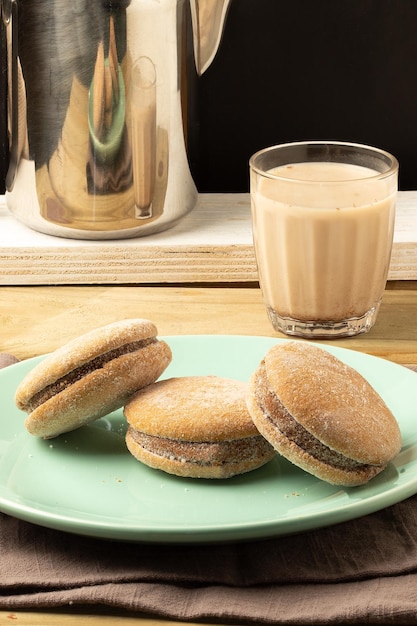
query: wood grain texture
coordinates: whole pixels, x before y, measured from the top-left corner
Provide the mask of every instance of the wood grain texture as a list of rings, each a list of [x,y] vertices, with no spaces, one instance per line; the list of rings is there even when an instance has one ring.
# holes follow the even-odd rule
[[[11,611],[0,611],[0,626],[71,626],[78,624],[81,626],[166,626],[171,623],[174,626],[202,626],[194,622],[175,622],[143,617],[121,614],[105,615],[101,611],[99,615],[95,615],[88,612],[78,613],[51,612]],[[215,626],[225,626],[217,622]]]
[[[257,335],[283,337],[280,333],[274,331],[267,317],[260,290],[257,286],[216,285],[210,286],[87,286],[0,287],[0,352],[6,352],[23,359],[52,351],[67,340],[98,326],[128,317],[142,317],[151,319],[157,326],[160,335],[196,334],[228,334]],[[417,365],[417,281],[404,282],[399,280],[395,287],[386,289],[376,325],[368,333],[355,337],[321,342],[362,351],[406,365]]]
[[[197,206],[174,227],[162,233],[133,239],[109,241],[84,241],[54,237],[30,230],[16,220],[7,209],[4,196],[0,196],[0,285],[81,284],[104,284],[224,282],[250,282],[258,280],[253,246],[249,194],[201,194]],[[417,280],[417,191],[399,193],[395,234],[389,280]]]

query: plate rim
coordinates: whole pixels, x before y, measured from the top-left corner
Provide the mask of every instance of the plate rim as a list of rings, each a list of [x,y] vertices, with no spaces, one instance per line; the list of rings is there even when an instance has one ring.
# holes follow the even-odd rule
[[[0,511],[18,518],[44,527],[80,535],[113,540],[159,543],[209,543],[229,541],[255,540],[293,534],[287,527],[295,518],[285,520],[278,518],[259,521],[232,522],[219,525],[193,525],[192,530],[185,526],[177,526],[158,527],[156,531],[149,528],[126,524],[119,528],[115,527],[113,517],[107,523],[104,516],[98,516],[100,520],[95,520],[88,514],[81,519],[74,516],[45,512],[45,508],[36,508],[36,502],[31,506],[26,498],[22,501],[8,499],[3,495],[4,486],[0,483]],[[354,499],[338,506],[334,511],[325,509],[319,510],[315,509],[298,519],[296,533],[312,530],[352,520],[393,505],[417,493],[417,468],[415,474],[386,491],[380,491],[358,502]],[[301,339],[273,337],[264,335],[220,334],[185,334],[183,335],[165,335],[157,337],[168,342],[185,341],[229,340],[262,342],[269,346],[290,341],[313,342]],[[392,368],[398,372],[400,367],[405,376],[414,377],[415,373],[404,366],[384,358],[358,350],[326,344],[314,341],[314,345],[319,346],[336,355],[344,355],[348,353],[360,361],[379,363],[382,367]],[[49,353],[31,357],[0,370],[0,386],[3,372],[22,368],[22,364],[29,370],[31,366],[44,359]],[[331,519],[322,520],[326,512]],[[342,487],[341,491],[347,490]]]

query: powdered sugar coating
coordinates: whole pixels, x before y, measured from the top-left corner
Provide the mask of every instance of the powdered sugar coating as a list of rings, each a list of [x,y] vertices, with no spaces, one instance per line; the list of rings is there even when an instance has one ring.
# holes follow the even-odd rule
[[[213,376],[189,376],[158,381],[153,385],[139,391],[129,400],[124,410],[127,421],[137,429],[151,435],[195,442],[218,441],[254,436],[259,434],[247,410],[246,401],[247,384],[241,381]]]
[[[156,381],[172,360],[171,350],[167,343],[154,337],[157,330],[154,324],[146,319],[125,320],[96,329],[77,338],[58,349],[27,374],[17,389],[15,397],[17,406],[28,413],[24,425],[30,433],[38,437],[50,438],[75,429],[93,421],[123,406],[134,392]],[[72,376],[76,370],[78,376]]]
[[[61,346],[36,365],[23,379],[16,390],[15,399],[17,406],[22,410],[26,410],[26,406],[32,396],[73,370],[87,363],[97,356],[131,342],[157,336],[157,329],[154,323],[146,319],[136,318],[138,319],[125,319],[96,328],[73,339]]]
[[[127,447],[134,457],[149,466],[175,475],[196,478],[226,478],[251,471],[265,464],[275,456],[274,449],[259,432],[252,421],[246,406],[247,384],[236,380],[212,376],[190,376],[159,381],[136,393],[126,405],[124,411],[129,425],[126,437]]]
[[[401,435],[398,424],[388,407],[373,387],[355,370],[324,349],[306,342],[289,342],[273,347],[265,357],[266,375],[270,386],[282,404],[296,421],[321,442],[333,449],[361,463],[373,464],[377,465],[386,463],[397,454],[401,446]]]
[[[373,388],[357,372],[323,349],[307,342],[290,342],[274,346],[266,355],[251,377],[247,399],[248,409],[258,429],[280,454],[302,469],[329,483],[346,486],[358,486],[366,483],[382,471],[390,460],[394,458],[401,448],[401,434],[394,416]]]

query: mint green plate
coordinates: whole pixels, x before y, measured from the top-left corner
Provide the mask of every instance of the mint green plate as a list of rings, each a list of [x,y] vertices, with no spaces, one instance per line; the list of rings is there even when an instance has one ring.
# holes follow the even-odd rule
[[[364,375],[386,401],[399,422],[403,437],[403,449],[396,459],[378,476],[364,487],[342,488],[330,485],[304,472],[278,456],[261,469],[226,480],[202,480],[178,478],[150,468],[137,461],[127,452],[124,441],[125,425],[122,411],[117,411],[91,425],[49,441],[33,437],[23,428],[24,416],[14,405],[14,390],[22,378],[41,357],[22,362],[0,371],[1,406],[0,423],[0,511],[39,525],[73,533],[117,540],[151,542],[206,542],[248,540],[300,532],[337,523],[368,514],[402,500],[417,492],[417,375],[402,366],[355,351],[323,346]],[[172,348],[173,360],[163,377],[212,374],[247,380],[268,349],[283,340],[265,337],[196,335],[165,338]]]

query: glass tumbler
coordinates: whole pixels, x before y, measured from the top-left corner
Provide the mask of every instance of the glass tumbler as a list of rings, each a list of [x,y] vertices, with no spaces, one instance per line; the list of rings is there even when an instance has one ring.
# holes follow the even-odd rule
[[[368,331],[375,322],[388,275],[393,239],[398,178],[398,163],[395,157],[383,150],[365,145],[340,142],[316,141],[281,144],[261,150],[252,156],[249,163],[253,237],[260,284],[269,317],[275,330],[291,335],[326,338],[355,335]]]

